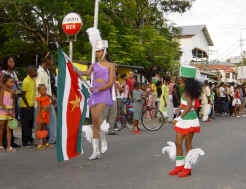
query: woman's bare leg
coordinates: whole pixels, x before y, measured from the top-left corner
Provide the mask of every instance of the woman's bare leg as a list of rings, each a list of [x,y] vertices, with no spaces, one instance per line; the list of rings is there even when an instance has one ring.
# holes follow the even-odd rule
[[[106,105],[104,104],[98,104],[92,107],[91,108],[91,112],[93,127],[93,138],[99,139],[100,137],[100,127],[102,123],[101,115],[105,109],[106,107]]]
[[[187,135],[186,134],[185,139],[186,153],[188,153],[191,149],[192,151],[192,142],[194,134],[195,133],[191,133]]]
[[[96,106],[92,106],[94,107],[91,107],[92,124],[93,124],[93,138],[98,139],[99,139],[99,134],[98,123],[99,125],[98,120],[99,122],[98,118]]]
[[[183,169],[185,162],[183,154],[183,149],[182,145],[183,143],[184,135],[180,134],[181,133],[176,133],[176,165],[174,169],[169,172],[169,175],[176,175],[180,173]]]

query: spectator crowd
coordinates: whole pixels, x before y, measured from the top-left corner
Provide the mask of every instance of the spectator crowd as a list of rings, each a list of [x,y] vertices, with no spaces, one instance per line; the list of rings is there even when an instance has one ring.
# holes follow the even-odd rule
[[[43,57],[41,65],[37,68],[33,66],[28,66],[26,78],[20,83],[15,68],[15,62],[13,57],[7,57],[1,69],[0,78],[0,152],[8,151],[9,152],[16,152],[15,148],[20,147],[20,145],[15,143],[15,137],[12,130],[17,127],[12,120],[20,120],[21,126],[22,146],[35,146],[37,150],[42,150],[48,148],[56,143],[56,89],[55,80],[50,70],[52,65],[52,58],[48,51]],[[153,73],[148,82],[139,83],[137,78],[133,71],[120,75],[116,70],[116,80],[112,88],[114,106],[106,108],[104,112],[106,118],[110,126],[109,134],[114,135],[123,127],[118,123],[122,116],[127,117],[130,110],[132,113],[131,122],[134,135],[141,132],[139,128],[139,122],[142,116],[142,107],[144,103],[148,106],[157,107],[161,112],[168,122],[172,122],[175,116],[175,109],[180,106],[180,101],[183,90],[184,81],[180,78],[170,77],[169,76],[161,77],[157,73]],[[233,83],[211,83],[206,80],[203,84],[202,94],[200,98],[197,102],[198,111],[200,119],[204,122],[208,122],[215,118],[216,113],[222,116],[229,116],[238,118],[245,115],[244,111],[246,100],[246,85],[241,85]]]

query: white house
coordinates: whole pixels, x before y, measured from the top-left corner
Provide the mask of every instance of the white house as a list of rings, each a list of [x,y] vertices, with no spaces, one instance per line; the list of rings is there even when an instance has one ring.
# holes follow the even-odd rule
[[[177,37],[179,41],[182,53],[183,53],[180,61],[181,65],[193,63],[198,62],[208,62],[209,54],[209,47],[214,45],[206,26],[204,25],[196,25],[192,26],[182,26],[178,27],[180,33]]]
[[[237,70],[235,65],[230,63],[209,64],[200,64],[194,63],[196,64],[192,64],[192,66],[196,67],[203,77],[211,78],[222,82],[237,82]]]

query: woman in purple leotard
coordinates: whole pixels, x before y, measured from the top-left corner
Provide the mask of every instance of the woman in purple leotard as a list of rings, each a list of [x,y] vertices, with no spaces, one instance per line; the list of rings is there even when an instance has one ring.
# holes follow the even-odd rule
[[[83,72],[83,75],[89,75],[93,74],[93,79],[92,88],[90,89],[92,93],[88,101],[88,104],[90,107],[91,114],[93,126],[93,139],[92,143],[93,147],[93,152],[89,159],[92,160],[100,158],[100,153],[104,153],[108,150],[105,132],[100,128],[107,122],[102,120],[102,116],[103,112],[107,106],[113,106],[112,93],[112,87],[115,80],[115,68],[114,64],[110,62],[108,57],[107,50],[108,45],[107,41],[101,41],[97,41],[96,46],[96,56],[99,60],[96,64],[91,65],[87,72]],[[99,139],[101,139],[101,150],[100,152],[99,145]]]

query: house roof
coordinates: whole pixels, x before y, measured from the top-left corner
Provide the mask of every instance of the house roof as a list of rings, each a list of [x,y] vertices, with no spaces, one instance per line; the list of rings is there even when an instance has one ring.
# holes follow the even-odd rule
[[[210,71],[212,72],[222,70],[226,73],[231,73],[235,72],[235,66],[219,64],[195,64],[192,66],[194,66],[203,71]]]
[[[210,46],[214,46],[214,44],[210,35],[206,26],[207,25],[193,25],[189,26],[180,26],[177,28],[181,31],[180,32],[179,36],[182,37],[193,37],[193,36],[198,34],[202,31],[204,34],[206,38],[209,45]]]

